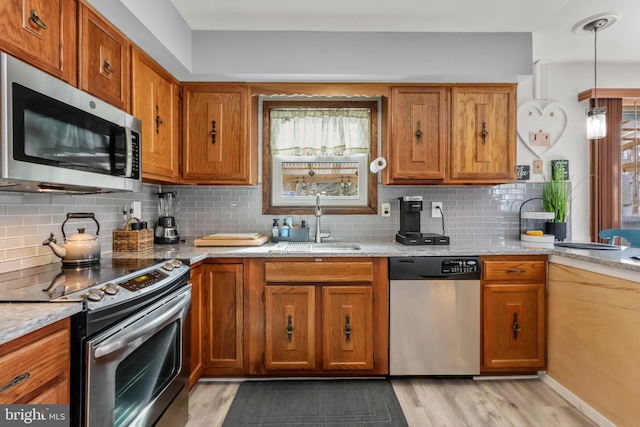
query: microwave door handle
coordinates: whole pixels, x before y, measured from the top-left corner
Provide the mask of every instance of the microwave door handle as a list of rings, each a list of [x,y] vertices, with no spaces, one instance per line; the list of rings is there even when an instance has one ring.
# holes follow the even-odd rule
[[[125,173],[125,177],[131,177],[133,173],[133,137],[132,132],[130,127],[126,126],[124,130],[125,131],[126,147],[126,153],[127,151],[126,160]]]
[[[191,296],[190,292],[185,292],[174,300],[171,304],[172,306],[160,316],[141,328],[136,329],[129,333],[114,341],[98,345],[95,349],[94,358],[97,359],[113,353],[125,347],[137,339],[148,335],[150,336],[156,333],[161,329],[174,320],[175,315],[188,306],[191,300]]]

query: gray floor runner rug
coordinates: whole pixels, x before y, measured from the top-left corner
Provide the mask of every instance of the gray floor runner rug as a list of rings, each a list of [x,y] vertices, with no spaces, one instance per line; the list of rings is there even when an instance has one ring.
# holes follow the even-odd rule
[[[223,427],[245,426],[260,427],[292,426],[317,427],[408,427],[407,423],[390,381],[386,380],[275,380],[273,381],[248,381],[241,384],[223,424]]]

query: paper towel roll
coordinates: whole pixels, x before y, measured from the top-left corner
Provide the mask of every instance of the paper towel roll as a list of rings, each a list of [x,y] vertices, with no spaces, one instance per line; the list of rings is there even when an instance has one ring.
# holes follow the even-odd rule
[[[370,163],[370,171],[373,173],[378,173],[384,169],[387,165],[386,161],[383,157],[379,157],[375,159]]]

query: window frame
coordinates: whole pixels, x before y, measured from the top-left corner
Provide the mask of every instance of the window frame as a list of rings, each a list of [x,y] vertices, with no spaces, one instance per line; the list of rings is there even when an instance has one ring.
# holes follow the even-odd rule
[[[380,112],[381,98],[341,98],[318,96],[312,96],[301,99],[294,97],[265,96],[259,99],[262,123],[261,129],[262,145],[262,214],[289,215],[314,215],[315,200],[300,200],[308,203],[280,206],[274,205],[272,193],[274,173],[273,168],[273,159],[270,152],[270,109],[287,107],[350,108],[369,108],[371,121],[369,154],[365,166],[378,157]],[[369,172],[368,167],[364,167],[367,174],[368,193],[366,206],[358,206],[352,205],[346,206],[332,205],[330,201],[322,204],[323,214],[377,214],[378,175]]]

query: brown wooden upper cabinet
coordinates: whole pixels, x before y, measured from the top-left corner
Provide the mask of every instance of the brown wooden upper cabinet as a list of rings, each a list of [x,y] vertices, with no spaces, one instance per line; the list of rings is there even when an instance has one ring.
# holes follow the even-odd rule
[[[255,150],[251,147],[248,129],[248,112],[249,94],[248,87],[244,85],[220,84],[183,84],[183,165],[182,178],[185,183],[200,184],[209,184],[244,185],[257,183],[257,167],[251,163]]]
[[[450,144],[449,165],[450,171],[448,183],[467,183],[490,184],[516,182],[516,149],[517,145],[516,124],[516,85],[489,85],[487,86],[457,86],[452,88],[451,140]]]
[[[3,0],[0,5],[0,50],[6,52],[74,85],[77,84],[76,42],[77,34],[77,0]]]
[[[180,182],[180,140],[179,125],[180,103],[180,89],[178,81],[147,55],[137,48],[132,49],[132,114],[142,121],[142,147],[141,158],[143,178],[145,182],[175,183]]]
[[[383,179],[384,184],[414,185],[433,184],[494,184],[514,182],[516,178],[516,84],[502,84],[501,85],[401,86],[392,87],[390,105],[390,137],[384,151],[389,164]]]
[[[392,89],[391,102],[391,131],[388,158],[389,156],[388,184],[414,184],[439,182],[445,179],[445,153],[448,142],[447,121],[447,87],[396,87]]]
[[[129,110],[130,54],[130,43],[126,37],[114,27],[91,9],[85,5],[81,3],[79,24],[80,32],[80,39],[78,56],[80,64],[79,87],[84,90],[122,109]]]

